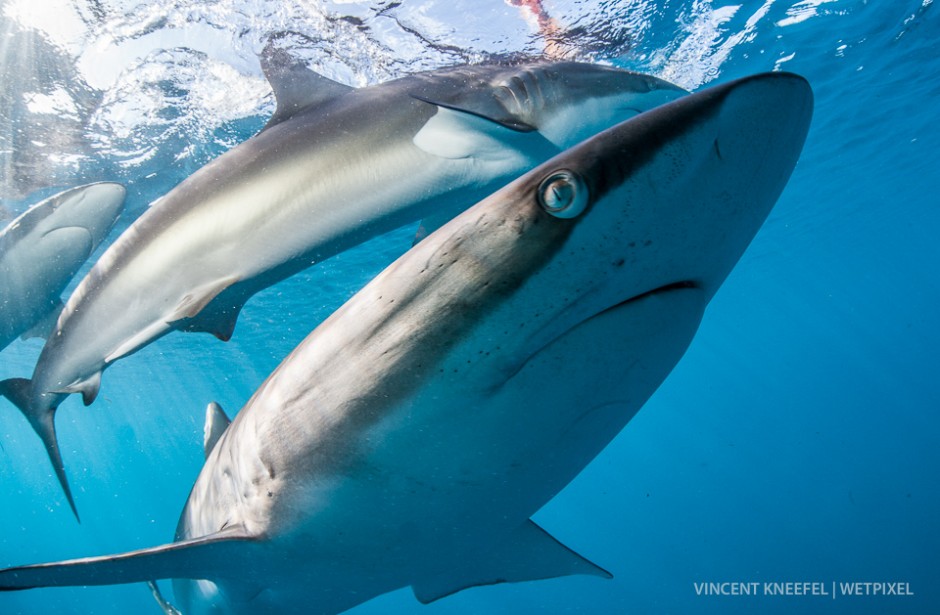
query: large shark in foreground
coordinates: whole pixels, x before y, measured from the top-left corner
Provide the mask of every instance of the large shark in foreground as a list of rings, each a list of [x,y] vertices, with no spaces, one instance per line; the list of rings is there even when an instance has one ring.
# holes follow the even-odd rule
[[[23,411],[42,438],[71,507],[75,510],[54,430],[54,411],[69,393],[81,393],[87,406],[98,393],[103,369],[174,329],[209,332],[228,340],[242,306],[255,292],[379,233],[425,217],[431,229],[524,172],[583,139],[640,112],[685,94],[684,90],[655,78],[607,67],[573,63],[541,63],[516,66],[474,66],[432,71],[361,89],[349,88],[295,65],[279,51],[265,55],[265,69],[277,96],[277,111],[261,133],[205,166],[153,205],[102,256],[68,301],[55,333],[45,347],[30,379],[0,381],[0,390]]]
[[[455,218],[406,253],[319,326],[272,373],[213,445],[213,419],[208,427],[207,459],[182,513],[174,543],[133,553],[0,570],[0,589],[121,583],[173,577],[176,600],[184,613],[337,613],[390,590],[409,585],[424,603],[476,585],[606,572],[548,535],[529,518],[568,483],[615,436],[665,378],[689,345],[707,304],[760,227],[792,171],[806,135],[812,108],[812,92],[802,77],[771,72],[718,86],[667,104],[599,134],[533,170]]]
[[[80,267],[91,255],[113,226],[123,209],[125,190],[119,183],[102,182],[76,187],[56,194],[32,206],[0,231],[0,351],[20,335],[35,333],[38,337],[52,329],[62,307],[60,295]]]

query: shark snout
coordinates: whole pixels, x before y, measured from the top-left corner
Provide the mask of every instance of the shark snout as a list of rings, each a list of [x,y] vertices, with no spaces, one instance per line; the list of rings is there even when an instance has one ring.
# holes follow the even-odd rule
[[[55,228],[79,227],[87,230],[95,244],[101,241],[111,228],[123,209],[126,195],[126,187],[112,182],[100,182],[79,188],[68,194],[56,208],[55,217]]]
[[[109,182],[100,182],[74,189],[68,193],[62,201],[56,207],[56,214],[61,217],[63,222],[68,222],[72,225],[90,226],[100,219],[115,217],[122,207],[126,194],[126,189],[120,184]]]

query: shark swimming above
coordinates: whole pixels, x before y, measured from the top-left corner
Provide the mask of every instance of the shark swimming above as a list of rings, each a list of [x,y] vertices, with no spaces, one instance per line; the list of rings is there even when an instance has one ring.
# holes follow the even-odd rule
[[[184,507],[173,544],[122,554],[0,570],[0,589],[123,583],[173,578],[176,605],[187,615],[215,613],[337,613],[386,592],[409,585],[424,604],[473,586],[582,574],[610,576],[604,569],[559,543],[530,519],[607,445],[659,386],[689,346],[708,303],[761,226],[791,174],[805,139],[812,112],[812,91],[804,79],[788,73],[767,73],[716,86],[658,107],[596,135],[525,174],[448,222],[398,259],[320,325],[275,369],[228,426],[215,405],[207,412],[206,462]]]
[[[77,514],[56,440],[53,413],[69,393],[81,393],[86,406],[95,400],[104,368],[173,330],[204,331],[226,340],[232,335],[241,306],[256,292],[373,236],[423,218],[428,231],[532,167],[597,132],[687,92],[657,78],[608,67],[574,63],[467,66],[422,73],[358,90],[339,84],[293,63],[282,51],[267,50],[262,63],[277,97],[277,109],[263,131],[205,166],[157,201],[106,250],[72,295],[29,380],[20,378],[0,382],[0,392],[24,412],[44,443],[71,508]]]
[[[0,351],[18,336],[29,334],[44,338],[46,332],[53,329],[62,306],[60,295],[81,266],[91,255],[111,230],[123,209],[125,190],[119,183],[100,182],[69,189],[45,199],[29,208],[0,231]]]

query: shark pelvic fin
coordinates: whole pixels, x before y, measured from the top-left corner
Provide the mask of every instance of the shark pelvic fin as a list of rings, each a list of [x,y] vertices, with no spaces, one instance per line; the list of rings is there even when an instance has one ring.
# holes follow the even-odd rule
[[[109,364],[134,352],[174,328],[186,331],[202,331],[211,333],[221,340],[226,341],[231,338],[243,301],[233,303],[227,300],[220,302],[214,299],[238,281],[236,277],[226,277],[203,285],[192,290],[179,300],[173,311],[140,330],[136,334],[120,343],[105,359],[105,363]],[[227,307],[221,303],[230,303]]]
[[[207,458],[224,432],[228,427],[231,422],[219,404],[215,402],[211,402],[207,407],[206,412],[206,420],[204,428],[204,453]]]
[[[8,398],[25,416],[43,443],[62,489],[76,520],[80,522],[80,518],[70,488],[58,445],[54,420],[55,411],[57,404],[49,406],[44,404],[37,406],[31,402],[31,393],[32,385],[30,380],[21,378],[15,378],[0,381],[0,394]]]
[[[234,277],[227,277],[203,285],[194,289],[181,299],[172,313],[166,319],[166,323],[177,329],[192,332],[209,332],[222,341],[228,341],[233,335],[237,320],[244,303],[245,297],[235,297],[231,292],[225,293],[239,281]]]
[[[564,576],[581,574],[612,578],[611,574],[563,545],[530,519],[501,545],[477,558],[471,558],[456,568],[449,568],[446,572],[412,585],[415,596],[420,602],[427,604],[467,588],[500,583],[540,580]]]
[[[83,380],[71,384],[55,392],[63,394],[71,394],[80,393],[82,396],[83,404],[87,406],[91,405],[95,400],[100,390],[102,373],[101,371],[97,371]]]
[[[171,323],[178,329],[189,332],[204,332],[212,334],[221,341],[227,341],[231,339],[239,316],[244,304],[245,298],[237,298],[224,291],[224,295],[218,295],[205,306],[194,316]]]
[[[221,293],[237,281],[235,277],[227,277],[209,282],[193,289],[180,299],[172,312],[165,319],[167,323],[175,325],[179,321],[194,318]]]
[[[256,541],[258,537],[248,534],[242,526],[233,526],[212,535],[119,554],[18,567],[0,570],[0,591],[19,590],[40,587],[49,587],[120,584],[170,578],[203,579],[211,580],[231,576],[235,562],[241,561],[246,544]]]
[[[274,92],[277,103],[276,110],[265,126],[265,130],[288,119],[301,110],[336,98],[354,89],[324,76],[311,70],[300,60],[269,42],[263,51],[260,59],[263,71]]]

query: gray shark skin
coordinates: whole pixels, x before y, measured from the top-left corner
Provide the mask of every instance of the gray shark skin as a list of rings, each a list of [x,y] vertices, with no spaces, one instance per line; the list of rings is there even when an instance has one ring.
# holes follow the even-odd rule
[[[516,66],[471,66],[434,71],[355,90],[294,65],[280,53],[270,53],[263,62],[279,102],[277,110],[262,132],[209,163],[151,206],[101,257],[66,304],[56,331],[44,349],[30,380],[15,379],[0,383],[0,390],[28,416],[42,438],[73,512],[75,506],[57,450],[53,412],[69,393],[81,393],[86,406],[96,398],[105,367],[175,329],[210,332],[224,341],[232,335],[239,311],[252,294],[366,239],[425,217],[430,229],[536,165],[585,138],[638,113],[685,94],[684,90],[655,78],[606,67],[572,63],[541,63]]]
[[[175,599],[183,613],[338,613],[382,593],[409,585],[424,604],[472,586],[607,572],[556,541],[529,519],[591,461],[636,413],[686,351],[710,300],[761,226],[792,172],[806,135],[812,111],[812,92],[804,79],[788,73],[767,73],[720,85],[661,106],[596,135],[524,175],[450,221],[391,265],[319,326],[272,373],[227,428],[214,405],[207,410],[206,462],[183,510],[174,543],[125,554],[0,570],[0,589],[121,583],[173,577]]]
[[[125,190],[120,184],[102,182],[76,187],[56,194],[32,206],[0,231],[0,351],[18,336],[27,334],[35,327],[48,320],[52,329],[61,307],[60,295],[81,266],[108,234],[123,209]]]

